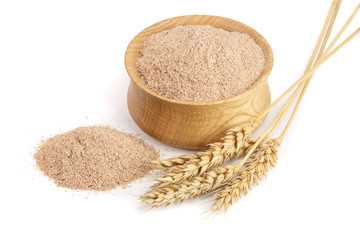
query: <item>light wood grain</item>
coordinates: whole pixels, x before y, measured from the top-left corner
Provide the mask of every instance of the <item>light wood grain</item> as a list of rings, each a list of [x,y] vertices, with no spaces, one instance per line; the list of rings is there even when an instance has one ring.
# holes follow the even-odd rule
[[[258,116],[271,104],[270,92],[267,80],[273,65],[273,56],[272,51],[268,43],[261,35],[251,28],[237,21],[221,17],[204,15],[189,15],[168,19],[155,24],[147,28],[141,32],[130,42],[125,55],[125,62],[126,68],[131,80],[128,92],[128,106],[130,114],[139,127],[149,135],[161,141],[170,145],[183,148],[196,149],[202,148],[208,144],[221,138],[227,130],[233,127],[244,125]],[[190,103],[177,101],[163,97],[147,89],[140,79],[136,67],[136,61],[144,41],[151,35],[166,29],[170,29],[180,25],[209,25],[229,31],[233,31],[244,32],[250,35],[263,50],[266,58],[266,67],[259,79],[252,87],[240,95],[220,101],[208,103]]]

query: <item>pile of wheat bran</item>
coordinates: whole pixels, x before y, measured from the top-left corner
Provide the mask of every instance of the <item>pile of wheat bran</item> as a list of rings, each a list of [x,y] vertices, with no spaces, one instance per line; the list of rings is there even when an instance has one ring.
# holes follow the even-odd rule
[[[109,127],[103,126],[90,126],[88,127],[80,127],[66,133],[60,134],[48,139],[41,144],[34,155],[38,168],[53,180],[58,186],[72,189],[105,191],[120,187],[124,187],[128,184],[148,174],[151,170],[150,161],[159,159],[159,152],[153,147],[132,135],[118,131]]]

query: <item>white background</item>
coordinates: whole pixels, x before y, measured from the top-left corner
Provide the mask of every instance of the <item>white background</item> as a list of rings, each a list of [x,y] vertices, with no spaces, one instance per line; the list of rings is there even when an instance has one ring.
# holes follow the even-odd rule
[[[267,180],[262,182],[223,215],[208,219],[203,212],[211,206],[211,198],[199,199],[144,213],[147,208],[139,204],[135,196],[145,191],[150,182],[145,179],[143,184],[134,184],[127,190],[118,189],[105,193],[92,193],[71,191],[58,188],[46,177],[36,169],[32,154],[40,140],[82,125],[107,124],[129,133],[140,133],[146,140],[159,148],[164,157],[175,156],[185,151],[166,146],[147,136],[134,124],[127,110],[126,97],[129,78],[125,70],[123,59],[127,45],[136,34],[146,27],[161,20],[175,16],[193,14],[210,14],[231,18],[249,25],[257,30],[268,40],[274,51],[275,64],[269,80],[273,100],[302,75],[321,28],[330,5],[330,1],[263,1],[135,1],[0,1],[0,151],[0,239],[226,239],[359,239],[360,208],[359,183],[360,158],[358,153],[360,128],[359,105],[360,101],[359,88],[360,37],[358,37],[322,66],[313,78],[297,116],[280,149],[278,165],[269,172]],[[344,1],[333,32],[338,31],[356,5],[358,1]],[[358,16],[350,30],[360,27]]]

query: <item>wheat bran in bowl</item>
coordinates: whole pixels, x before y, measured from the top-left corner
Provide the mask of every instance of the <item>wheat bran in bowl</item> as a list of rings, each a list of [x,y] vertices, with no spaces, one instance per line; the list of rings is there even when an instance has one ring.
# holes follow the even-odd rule
[[[270,105],[271,100],[268,79],[272,69],[274,60],[270,45],[262,35],[247,25],[232,19],[210,15],[187,15],[167,19],[154,23],[137,34],[128,45],[125,55],[125,67],[131,79],[128,91],[127,103],[130,114],[138,126],[149,135],[163,142],[173,146],[192,149],[200,149],[224,136],[227,130],[237,126],[244,126],[254,119]],[[230,33],[236,32],[246,34],[261,48],[265,61],[265,66],[256,80],[248,89],[232,97],[228,97],[219,93],[223,90],[218,90],[225,80],[217,84],[209,84],[208,87],[218,87],[210,90],[203,97],[186,95],[186,97],[194,97],[189,101],[179,100],[164,96],[150,89],[142,79],[137,62],[141,55],[145,42],[155,35],[165,31],[169,31],[181,26],[205,26],[212,26],[215,29],[222,29]],[[207,85],[209,80],[203,78],[200,87],[189,87],[186,92],[174,93],[179,96],[193,92],[202,92],[201,85]],[[263,118],[256,124],[256,128],[261,123]],[[157,75],[162,71],[154,69]],[[159,64],[157,59],[154,59],[154,64]],[[234,84],[235,88],[239,85],[238,81]],[[218,98],[222,100],[208,100]]]
[[[89,126],[87,127],[80,127],[68,132],[54,136],[41,143],[34,155],[38,168],[47,176],[51,178],[57,186],[71,189],[82,190],[106,191],[119,187],[123,187],[150,173],[151,169],[150,161],[160,159],[159,152],[153,147],[142,140],[130,134],[118,131],[106,126]]]
[[[265,56],[260,46],[246,33],[234,32],[230,32],[220,28],[215,28],[208,25],[188,25],[184,26],[180,26],[151,35],[143,44],[140,54],[136,62],[136,65],[140,78],[146,87],[162,96],[184,102],[213,102],[237,96],[252,86],[260,76],[265,67]]]

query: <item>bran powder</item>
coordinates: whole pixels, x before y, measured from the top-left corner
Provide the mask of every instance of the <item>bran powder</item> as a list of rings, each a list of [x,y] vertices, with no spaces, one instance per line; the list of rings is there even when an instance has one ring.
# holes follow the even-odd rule
[[[140,78],[147,87],[158,94],[168,98],[186,102],[212,102],[236,96],[248,89],[254,84],[261,74],[265,67],[266,61],[262,50],[250,36],[244,33],[232,32],[206,25],[188,25],[186,26],[180,26],[151,35],[144,43],[136,63],[137,68]]]
[[[38,167],[46,175],[53,179],[57,186],[73,189],[84,190],[96,190],[101,191],[110,190],[120,186],[124,187],[128,184],[148,174],[151,170],[150,161],[159,159],[159,152],[154,148],[132,135],[118,131],[109,127],[103,126],[91,126],[89,127],[80,127],[66,133],[60,134],[48,139],[39,146],[34,156]]]

